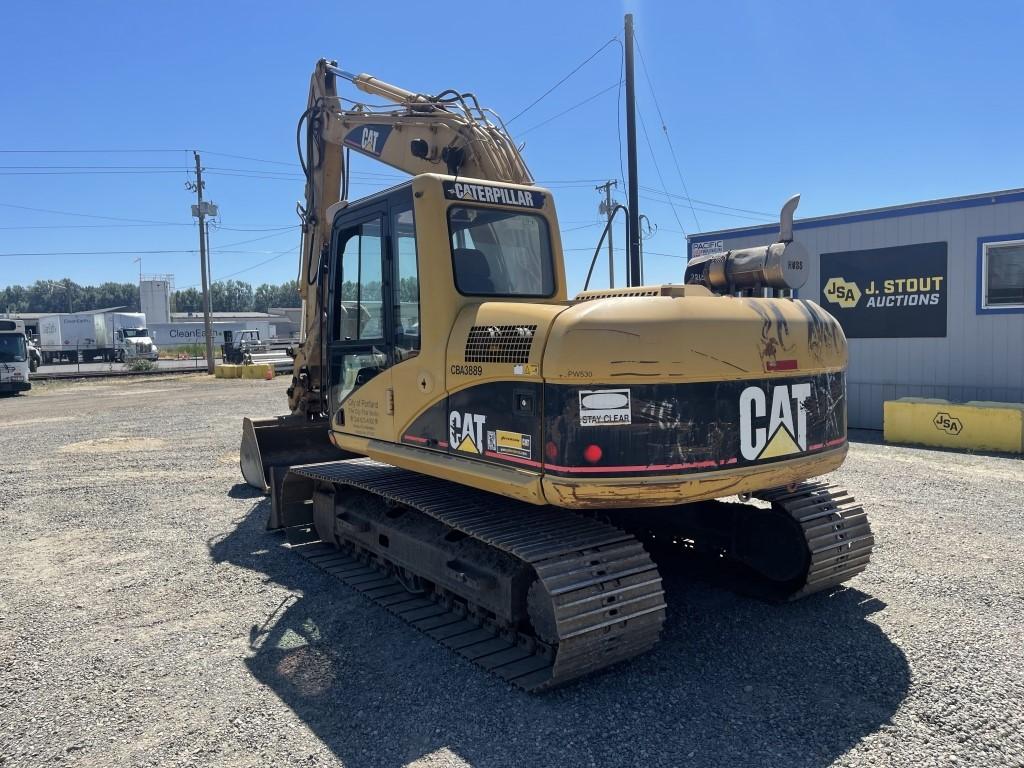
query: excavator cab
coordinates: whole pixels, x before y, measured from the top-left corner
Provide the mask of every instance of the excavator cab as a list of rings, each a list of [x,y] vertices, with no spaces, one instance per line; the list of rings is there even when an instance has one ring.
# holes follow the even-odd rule
[[[325,278],[319,288],[322,307],[316,330],[322,367],[323,414],[244,420],[241,455],[242,473],[249,483],[267,492],[271,485],[271,469],[354,456],[360,451],[338,448],[339,443],[369,439],[397,442],[393,430],[439,400],[438,395],[480,367],[447,364],[448,335],[463,309],[484,302],[508,302],[564,306],[567,299],[557,222],[551,194],[534,186],[509,185],[425,174],[352,204],[340,203],[330,208],[331,234],[322,269]],[[447,413],[438,415],[438,432],[446,432]]]

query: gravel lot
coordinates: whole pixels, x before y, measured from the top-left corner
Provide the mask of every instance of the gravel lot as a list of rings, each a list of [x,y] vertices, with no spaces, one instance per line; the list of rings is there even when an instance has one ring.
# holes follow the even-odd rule
[[[0,547],[0,766],[165,766],[682,766],[1024,766],[1024,461],[858,443],[835,480],[848,485],[871,511],[879,544],[873,565],[846,590],[776,607],[736,596],[680,566],[666,572],[670,610],[661,645],[642,659],[549,694],[532,697],[507,687],[280,547],[280,537],[263,532],[267,503],[241,485],[236,463],[241,415],[270,416],[283,410],[286,383],[177,377],[39,385],[29,396],[0,400]]]

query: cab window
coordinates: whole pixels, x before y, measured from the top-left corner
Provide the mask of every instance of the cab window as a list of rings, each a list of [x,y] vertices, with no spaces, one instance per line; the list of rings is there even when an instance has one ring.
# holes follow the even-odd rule
[[[451,206],[448,216],[454,276],[457,289],[464,295],[495,296],[548,297],[555,293],[553,264],[547,221],[540,215],[463,206]]]
[[[341,269],[336,277],[333,338],[339,341],[371,339],[382,339],[384,334],[383,321],[382,278],[383,218],[376,218],[345,230],[339,235],[339,247],[341,251]]]
[[[412,205],[392,208],[392,236],[395,270],[393,310],[394,314],[395,356],[396,363],[417,355],[420,349],[420,322],[418,268],[415,232]]]

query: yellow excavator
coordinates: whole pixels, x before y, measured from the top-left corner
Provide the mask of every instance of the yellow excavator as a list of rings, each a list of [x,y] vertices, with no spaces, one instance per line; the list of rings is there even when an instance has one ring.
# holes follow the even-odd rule
[[[768,246],[700,256],[689,260],[682,283],[586,291],[569,298],[553,195],[535,184],[507,129],[470,94],[449,90],[433,96],[415,93],[320,60],[297,132],[306,183],[299,279],[304,311],[286,417],[244,420],[240,467],[247,481],[272,496],[269,529],[285,529],[298,552],[448,647],[525,690],[547,689],[642,653],[656,644],[665,616],[665,596],[655,559],[699,552],[720,561],[766,598],[789,600],[833,587],[865,569],[874,542],[866,514],[845,491],[812,479],[838,468],[847,454],[845,385],[846,341],[836,320],[816,304],[793,295],[805,279],[808,257],[791,233],[795,197],[782,210],[778,241]],[[347,155],[352,150],[413,175],[411,180],[358,201],[347,201]],[[348,81],[383,105],[338,98],[338,80]]]

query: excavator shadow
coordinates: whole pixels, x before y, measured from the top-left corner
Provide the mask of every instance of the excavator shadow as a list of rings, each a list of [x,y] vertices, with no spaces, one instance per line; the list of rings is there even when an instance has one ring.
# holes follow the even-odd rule
[[[909,668],[903,653],[869,617],[885,605],[854,587],[774,606],[726,591],[700,563],[661,564],[669,606],[661,643],[647,655],[547,694],[529,695],[514,689],[434,642],[281,546],[284,537],[264,531],[269,502],[263,499],[227,536],[211,544],[212,558],[255,571],[292,592],[268,616],[254,617],[246,663],[254,677],[274,691],[346,766],[402,766],[415,761],[491,766],[534,765],[731,765],[826,766],[891,721],[909,688]]]

